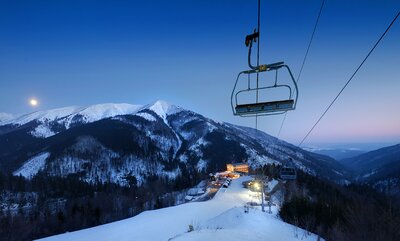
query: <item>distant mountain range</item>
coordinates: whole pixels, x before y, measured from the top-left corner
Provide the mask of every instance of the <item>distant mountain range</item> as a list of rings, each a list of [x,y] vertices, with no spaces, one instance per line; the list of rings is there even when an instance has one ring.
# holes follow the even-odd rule
[[[340,160],[353,157],[366,153],[367,152],[362,150],[356,149],[351,149],[353,148],[348,149],[338,148],[322,148],[318,149],[312,148],[306,148],[304,149],[309,150],[315,153],[317,153],[323,155],[329,156],[337,160]]]
[[[294,160],[296,166],[308,173],[337,181],[345,181],[348,176],[346,169],[340,163],[329,157],[306,151],[255,129],[215,121],[196,113],[162,101],[157,101],[148,105],[112,104],[103,104],[84,107],[69,107],[45,111],[41,111],[6,120],[0,121],[0,166],[1,170],[30,178],[40,171],[56,176],[78,175],[87,182],[109,181],[125,185],[133,175],[139,184],[154,176],[170,179],[174,179],[181,175],[193,175],[225,169],[226,163],[247,161],[254,168],[269,163],[282,163],[290,157]]]
[[[359,182],[368,183],[372,185],[378,189],[386,192],[400,194],[400,144],[386,147],[373,151],[362,154],[355,157],[341,160],[340,163],[354,171],[355,171],[356,175],[355,179]]]

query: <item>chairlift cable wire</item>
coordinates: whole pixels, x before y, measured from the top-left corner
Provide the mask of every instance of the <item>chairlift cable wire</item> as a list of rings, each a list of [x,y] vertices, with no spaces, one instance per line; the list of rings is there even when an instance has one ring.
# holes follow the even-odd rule
[[[325,115],[330,109],[342,93],[344,90],[352,80],[372,53],[379,44],[384,37],[391,28],[399,16],[400,14],[400,10],[397,14],[383,33],[366,56],[361,63],[356,69],[349,79],[336,96],[323,113],[308,132],[301,141],[298,145],[300,147],[311,133]]]
[[[303,69],[308,56],[309,51],[315,35],[318,24],[320,19],[325,2],[325,0],[322,0],[322,1],[317,18],[312,32],[311,37],[306,50],[302,63],[301,67],[296,80],[297,84],[299,82]],[[279,138],[287,116],[287,112],[286,112],[281,123],[280,128],[278,132],[277,138]]]
[[[258,0],[258,16],[257,29],[258,33],[257,52],[257,67],[259,67],[260,45],[260,15],[261,3],[260,5],[261,0]],[[259,83],[259,72],[257,72],[256,75],[256,83],[257,87],[256,96],[256,103],[258,103],[259,99],[258,93]],[[261,192],[262,206],[262,210],[264,213],[264,186],[262,183],[261,188],[262,188]],[[256,133],[255,137],[257,140],[258,132],[258,114],[256,114],[255,119],[255,129]],[[264,171],[262,168],[262,178],[264,175]],[[261,180],[263,184],[263,177]]]
[[[257,51],[257,68],[259,65],[260,45],[260,9],[261,3],[260,5],[261,0],[258,0],[258,13],[257,28],[258,34]],[[256,76],[256,89],[257,87],[256,96],[256,103],[258,103],[259,98],[258,94],[259,82],[259,74],[257,71]],[[258,114],[256,114],[255,118],[255,122],[256,136],[257,138],[258,130]]]

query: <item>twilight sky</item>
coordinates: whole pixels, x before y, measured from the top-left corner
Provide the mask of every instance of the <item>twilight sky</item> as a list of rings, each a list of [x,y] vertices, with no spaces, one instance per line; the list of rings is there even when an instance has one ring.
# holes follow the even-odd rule
[[[73,105],[86,105],[109,102],[118,103],[146,104],[159,99],[190,109],[213,119],[254,127],[254,118],[233,117],[230,107],[230,94],[238,71],[247,69],[247,50],[243,43],[245,35],[251,33],[256,26],[257,0],[115,1],[27,1],[1,0],[0,8],[0,111],[16,114]],[[297,110],[289,113],[280,137],[295,144],[299,142],[344,84],[400,8],[400,0],[327,0],[313,44],[299,84],[300,94]],[[400,141],[400,21],[398,21],[336,103],[305,143],[361,143],[376,142],[395,143]],[[262,0],[261,63],[286,61],[296,77],[320,6],[320,1],[314,0],[301,1],[293,0],[271,1]],[[259,128],[276,137],[283,116],[259,117]],[[40,106],[34,109],[28,105],[28,100],[33,97],[39,98]]]

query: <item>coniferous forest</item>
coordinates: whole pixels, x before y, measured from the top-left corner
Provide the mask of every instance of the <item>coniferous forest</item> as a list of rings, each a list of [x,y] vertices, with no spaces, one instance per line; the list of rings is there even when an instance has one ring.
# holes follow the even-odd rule
[[[328,240],[357,241],[369,240],[378,241],[382,240],[393,241],[399,240],[400,236],[400,205],[399,198],[387,195],[377,191],[369,186],[353,184],[346,186],[340,185],[300,172],[296,181],[292,182],[287,182],[285,186],[285,200],[279,213],[280,217],[285,221],[305,229],[311,232],[316,233]]]
[[[68,232],[103,224],[133,216],[145,210],[156,209],[181,203],[183,198],[181,194],[183,190],[196,184],[198,177],[186,178],[179,176],[173,182],[155,176],[149,178],[146,184],[138,186],[134,177],[130,177],[130,185],[125,187],[112,183],[90,184],[80,180],[78,176],[71,175],[63,178],[45,175],[44,173],[39,173],[31,181],[20,176],[5,175],[0,172],[0,200],[3,206],[0,215],[0,239],[5,241],[30,240],[61,233]]]

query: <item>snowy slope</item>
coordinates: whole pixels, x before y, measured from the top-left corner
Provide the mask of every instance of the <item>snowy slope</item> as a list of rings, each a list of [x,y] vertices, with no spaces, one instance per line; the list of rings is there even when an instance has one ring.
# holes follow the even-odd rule
[[[178,112],[181,108],[170,104],[162,100],[158,100],[153,103],[148,105],[135,105],[123,103],[109,103],[86,106],[72,106],[48,110],[42,111],[38,111],[31,113],[22,115],[14,118],[12,114],[4,113],[0,113],[0,125],[23,125],[35,120],[39,122],[46,122],[57,121],[65,123],[68,128],[75,116],[82,116],[85,123],[89,123],[106,118],[120,115],[133,114],[145,109],[149,109],[153,111],[163,119],[168,115]]]
[[[129,114],[134,113],[138,110],[139,110],[141,106],[140,105],[136,105],[126,104],[125,103],[119,104],[108,103],[106,104],[102,104],[94,105],[87,107],[72,115],[70,115],[66,118],[68,127],[72,120],[76,115],[80,115],[82,116],[85,123],[89,123],[92,122],[106,118],[115,116]]]
[[[8,125],[21,126],[34,121],[39,124],[29,133],[32,135],[39,138],[45,138],[50,137],[56,134],[61,130],[70,128],[74,124],[78,124],[89,123],[103,119],[120,115],[132,114],[138,111],[142,106],[138,105],[124,104],[126,103],[119,104],[108,103],[104,104],[101,104],[84,107],[74,106],[60,108],[44,111],[39,111],[17,117],[0,122],[0,126]],[[63,129],[59,129],[61,125]]]
[[[111,240],[126,241],[158,241],[177,240],[181,241],[204,240],[239,240],[243,241],[262,240],[274,241],[309,240],[317,240],[316,235],[303,236],[304,231],[282,221],[277,216],[277,209],[273,208],[273,214],[263,213],[258,209],[251,209],[248,215],[244,213],[243,208],[246,203],[256,201],[252,192],[242,187],[242,182],[249,179],[249,177],[243,177],[233,181],[228,189],[221,189],[212,200],[204,202],[194,202],[167,208],[144,212],[135,217],[92,228],[45,238],[43,241],[65,241],[69,240],[80,241],[107,241]],[[193,225],[195,230],[189,233],[187,232],[189,225]],[[298,234],[296,238],[296,231]]]
[[[82,107],[73,106],[69,107],[66,107],[49,110],[43,111],[38,111],[31,113],[22,115],[10,120],[0,123],[3,125],[11,124],[16,125],[23,125],[30,122],[34,120],[43,121],[47,121],[54,120],[65,117],[74,113],[78,113],[80,110],[85,109]]]
[[[297,229],[292,225],[280,221],[276,216],[266,213],[261,212],[259,209],[250,209],[248,214],[243,212],[243,207],[236,207],[226,211],[215,218],[206,223],[208,228],[196,230],[193,232],[181,234],[169,240],[178,241],[192,241],[215,240],[246,241],[270,241],[303,240],[317,240],[317,237],[313,234],[308,235],[306,231],[301,229]]]
[[[50,154],[46,152],[47,153],[42,153],[32,158],[23,164],[23,166],[19,169],[12,174],[16,176],[20,176],[20,175],[26,178],[31,178],[44,168],[46,161]]]

